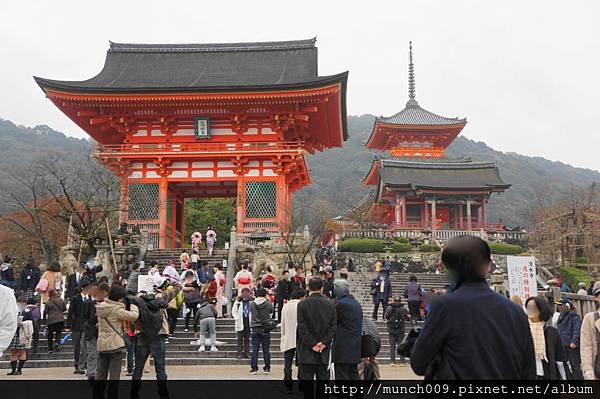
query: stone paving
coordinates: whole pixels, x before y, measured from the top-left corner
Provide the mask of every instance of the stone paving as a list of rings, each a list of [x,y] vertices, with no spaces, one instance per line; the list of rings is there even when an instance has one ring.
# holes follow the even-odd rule
[[[265,375],[260,372],[256,375],[249,375],[249,366],[234,365],[228,366],[167,366],[167,373],[170,380],[216,379],[247,380],[281,380],[283,377],[283,370],[282,366],[273,366],[271,375]],[[85,376],[73,374],[73,369],[64,367],[56,367],[52,368],[46,368],[24,369],[22,376],[7,376],[5,372],[0,374],[0,380],[12,380],[16,379],[31,380],[47,380],[58,379],[56,380],[77,379],[84,380]],[[402,367],[398,365],[381,365],[380,370],[382,379],[421,379],[414,374],[409,366]],[[150,374],[144,374],[144,379],[154,379],[155,375],[152,367]],[[129,379],[123,370],[121,377],[122,380]],[[296,376],[296,370],[294,370],[292,375]]]

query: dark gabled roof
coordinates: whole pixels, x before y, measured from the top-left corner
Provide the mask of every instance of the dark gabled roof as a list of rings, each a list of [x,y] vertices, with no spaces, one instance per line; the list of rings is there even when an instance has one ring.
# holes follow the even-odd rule
[[[148,44],[110,43],[103,69],[98,75],[83,81],[60,81],[35,77],[36,82],[44,89],[48,88],[78,92],[100,92],[107,93],[130,92],[204,91],[262,90],[284,88],[306,88],[332,83],[342,83],[345,91],[347,72],[336,75],[322,77],[318,75],[316,38],[305,40],[270,42],[200,44]]]
[[[423,188],[456,190],[465,189],[503,190],[511,187],[501,179],[497,166],[492,162],[435,162],[382,159],[380,169],[380,184],[387,186],[406,186],[415,189]]]
[[[377,117],[376,122],[401,125],[421,125],[425,126],[438,125],[463,125],[467,123],[466,118],[461,119],[457,118],[449,118],[438,115],[426,110],[419,106],[417,102],[413,99],[410,99],[407,103],[405,108],[396,114],[389,117]]]

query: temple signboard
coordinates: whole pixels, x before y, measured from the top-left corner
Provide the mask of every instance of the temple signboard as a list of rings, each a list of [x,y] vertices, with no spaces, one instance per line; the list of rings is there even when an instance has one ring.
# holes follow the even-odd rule
[[[525,302],[526,299],[533,296],[537,296],[537,287],[535,258],[531,256],[507,256],[508,283],[510,295],[517,295]]]

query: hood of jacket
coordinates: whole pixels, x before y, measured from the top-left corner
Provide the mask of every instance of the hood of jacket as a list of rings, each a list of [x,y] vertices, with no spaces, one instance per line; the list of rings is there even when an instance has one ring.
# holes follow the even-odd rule
[[[257,307],[263,306],[267,301],[268,300],[264,297],[257,297],[254,301]]]

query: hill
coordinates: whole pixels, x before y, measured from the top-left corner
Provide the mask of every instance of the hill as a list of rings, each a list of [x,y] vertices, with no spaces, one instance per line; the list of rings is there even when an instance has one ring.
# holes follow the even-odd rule
[[[527,217],[529,209],[540,197],[550,201],[563,197],[573,187],[600,181],[600,172],[579,168],[541,158],[497,151],[482,143],[459,137],[448,149],[448,156],[466,155],[476,160],[495,161],[504,180],[513,186],[503,194],[491,197],[489,209],[489,221],[501,220],[509,225],[528,225]],[[349,139],[342,148],[307,156],[313,184],[294,194],[294,205],[312,209],[324,209],[334,214],[339,214],[351,207],[371,189],[362,185],[361,181],[368,171],[375,154],[364,149],[363,145],[370,133],[373,123],[373,115],[349,116]],[[37,126],[33,128],[18,126],[9,121],[0,119],[0,180],[3,192],[17,193],[24,200],[29,200],[29,193],[14,179],[24,175],[24,171],[51,151],[68,157],[72,154],[89,152],[93,145],[92,141],[69,137],[46,126]],[[10,204],[5,201],[0,201],[0,213],[11,210]]]

